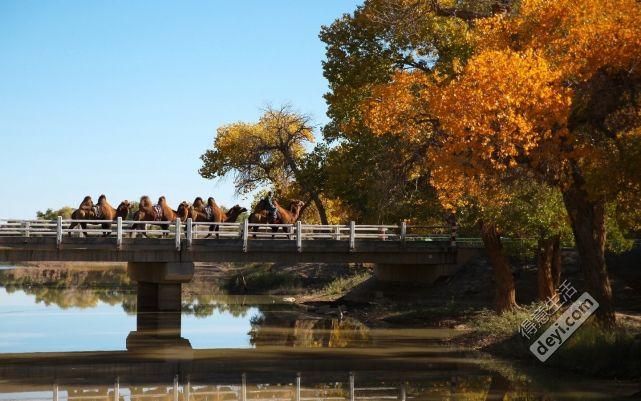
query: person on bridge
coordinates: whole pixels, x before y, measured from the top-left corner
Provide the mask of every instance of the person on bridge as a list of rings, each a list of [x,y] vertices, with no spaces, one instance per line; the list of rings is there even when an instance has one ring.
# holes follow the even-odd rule
[[[267,195],[264,199],[266,209],[268,213],[268,221],[271,225],[272,224],[277,221],[278,217],[277,208],[273,199],[273,196],[271,191],[269,191]]]

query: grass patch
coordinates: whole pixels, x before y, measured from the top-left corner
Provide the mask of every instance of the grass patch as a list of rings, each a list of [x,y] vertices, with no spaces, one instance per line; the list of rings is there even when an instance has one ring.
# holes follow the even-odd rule
[[[641,376],[641,335],[638,330],[630,326],[620,325],[612,329],[604,329],[591,317],[556,351],[544,365],[602,377],[615,378],[632,378]],[[541,363],[529,352],[529,346],[557,319],[553,316],[548,323],[540,328],[529,340],[520,335],[519,330],[520,324],[526,319],[530,318],[532,312],[540,305],[535,303],[520,310],[499,315],[491,311],[485,310],[477,314],[467,323],[487,351],[505,356],[529,359],[537,365]]]
[[[228,280],[225,287],[230,293],[274,294],[288,294],[300,292],[302,285],[301,279],[294,273],[282,271],[272,271],[260,269],[237,275]]]
[[[626,327],[621,326],[606,330],[594,322],[591,318],[566,341],[549,360],[552,365],[601,376],[624,378],[639,377],[641,373],[641,338],[636,338],[639,334]]]
[[[371,273],[367,272],[362,272],[352,276],[348,276],[340,277],[332,281],[325,286],[321,291],[322,294],[329,296],[335,296],[342,295],[346,293],[353,288],[359,285],[371,277]]]

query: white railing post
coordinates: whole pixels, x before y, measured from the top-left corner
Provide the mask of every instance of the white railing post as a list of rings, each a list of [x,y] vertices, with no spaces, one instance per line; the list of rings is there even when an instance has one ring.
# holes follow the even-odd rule
[[[114,401],[118,401],[120,400],[119,393],[120,388],[119,387],[119,379],[117,376],[114,386],[114,395],[113,399]]]
[[[173,400],[175,401],[179,401],[178,391],[179,379],[178,375],[176,375],[174,376],[173,387]]]
[[[116,239],[117,249],[120,250],[122,246],[123,231],[122,218],[123,217],[118,216],[117,219],[117,226],[116,235],[117,233]]]
[[[176,250],[179,251],[181,250],[181,221],[178,217],[175,221],[175,242]]]
[[[296,384],[295,397],[295,401],[300,401],[301,397],[301,374],[299,371],[296,376]]]
[[[302,252],[302,235],[303,237],[302,230],[302,224],[300,220],[296,222],[296,240],[297,250],[298,252]]]
[[[241,388],[240,401],[246,401],[247,397],[246,380],[246,373],[242,373],[241,378]]]
[[[245,219],[242,224],[242,241],[243,239],[242,248],[242,252],[247,252],[248,248],[249,225],[249,223],[248,219]]]
[[[188,218],[186,224],[186,235],[188,249],[192,247],[193,233],[193,223],[192,218]]]
[[[400,401],[406,401],[406,390],[405,383],[402,383],[400,387],[400,391],[399,398]]]
[[[355,223],[354,221],[350,221],[349,241],[349,250],[352,251],[355,249]]]
[[[191,395],[190,377],[188,375],[187,377],[187,381],[185,385],[183,386],[184,398],[185,401],[190,401]]]
[[[53,401],[59,401],[59,388],[58,384],[54,384],[53,389]]]
[[[351,372],[349,374],[349,397],[350,401],[355,401],[355,379],[354,374],[355,373]]]
[[[25,233],[25,237],[30,237],[30,221],[25,221],[25,229],[24,227]]]
[[[57,217],[56,236],[56,242],[58,249],[61,245],[62,241],[62,217],[60,216]]]
[[[405,221],[400,222],[399,233],[400,240],[404,242],[406,237],[407,230],[407,226]]]
[[[341,238],[340,232],[340,228],[339,226],[335,226],[334,229],[334,239],[336,240],[340,240]]]

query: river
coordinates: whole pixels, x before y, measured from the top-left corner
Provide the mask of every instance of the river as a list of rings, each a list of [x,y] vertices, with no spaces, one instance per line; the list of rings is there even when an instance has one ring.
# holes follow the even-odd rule
[[[180,314],[136,314],[136,297],[131,285],[118,276],[90,271],[80,278],[57,271],[44,282],[37,268],[4,270],[0,284],[0,400],[61,400],[284,401],[460,400],[555,400],[612,399],[612,394],[627,391],[617,383],[588,381],[565,372],[550,372],[528,369],[467,349],[448,346],[443,340],[457,334],[450,329],[395,326],[391,328],[370,327],[349,317],[315,315],[298,306],[285,301],[283,296],[237,296],[222,294],[217,287],[200,285],[191,289]],[[75,288],[67,284],[97,279],[96,273],[102,278],[99,288]]]

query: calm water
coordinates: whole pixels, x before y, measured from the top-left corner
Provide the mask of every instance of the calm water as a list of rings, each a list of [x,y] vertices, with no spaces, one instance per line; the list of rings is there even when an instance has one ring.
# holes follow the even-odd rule
[[[561,373],[552,374],[530,371],[466,350],[444,346],[441,340],[453,334],[450,330],[405,328],[375,329],[349,318],[315,316],[296,306],[283,302],[282,297],[222,295],[214,284],[201,281],[186,289],[181,317],[160,315],[136,316],[136,294],[121,272],[64,273],[28,270],[3,270],[0,278],[0,400],[152,400],[283,401],[458,400],[500,400],[611,399],[613,394],[633,393],[635,388],[615,383],[584,380]],[[162,331],[139,327],[140,321],[165,321]],[[84,288],[89,281],[98,283],[95,288]]]

